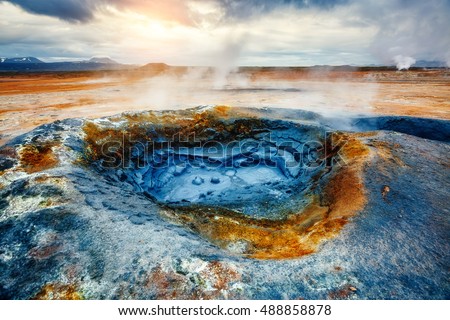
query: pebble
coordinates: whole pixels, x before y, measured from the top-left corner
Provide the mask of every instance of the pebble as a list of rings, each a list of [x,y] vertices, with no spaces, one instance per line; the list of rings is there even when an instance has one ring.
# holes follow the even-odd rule
[[[215,177],[212,177],[210,181],[211,183],[215,184],[219,184],[221,182],[219,178]]]
[[[147,217],[141,217],[137,215],[134,215],[129,218],[130,222],[137,225],[141,225],[145,223],[147,219],[145,218]]]
[[[230,177],[235,175],[236,174],[236,170],[227,170],[225,174],[225,175],[230,176]]]
[[[200,185],[204,183],[204,179],[200,177],[196,176],[192,181],[192,184],[196,185]]]

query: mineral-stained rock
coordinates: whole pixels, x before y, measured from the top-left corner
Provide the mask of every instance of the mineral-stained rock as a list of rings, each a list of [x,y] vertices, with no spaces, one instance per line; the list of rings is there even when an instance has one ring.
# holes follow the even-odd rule
[[[338,131],[327,125],[338,121],[300,110],[202,108],[186,110],[126,114],[95,120],[71,119],[48,124],[18,138],[0,150],[0,298],[9,299],[240,299],[244,298],[267,299],[295,298],[318,299],[392,298],[397,299],[447,299],[450,293],[448,281],[449,250],[448,173],[448,132],[420,131],[417,138],[409,128],[408,135],[391,131],[375,131],[380,128],[406,130],[401,118],[376,120],[369,118],[353,119],[353,132]],[[409,118],[405,122],[432,125],[432,121]],[[439,128],[447,131],[448,123],[440,121]]]
[[[76,287],[72,285],[58,284],[46,284],[42,289],[33,299],[40,300],[81,300],[82,298],[81,294],[77,291]]]

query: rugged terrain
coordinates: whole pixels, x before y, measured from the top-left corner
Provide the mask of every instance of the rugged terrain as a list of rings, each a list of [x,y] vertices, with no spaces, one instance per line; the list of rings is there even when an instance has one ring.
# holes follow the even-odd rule
[[[128,113],[90,120],[78,117],[47,124],[13,139],[0,149],[0,297],[4,299],[369,299],[446,299],[450,298],[449,275],[449,218],[448,203],[450,122],[442,120],[397,116],[325,116],[313,112],[289,109],[201,107],[187,110]],[[176,192],[180,188],[187,188],[182,194]],[[219,147],[232,144],[230,149]]]

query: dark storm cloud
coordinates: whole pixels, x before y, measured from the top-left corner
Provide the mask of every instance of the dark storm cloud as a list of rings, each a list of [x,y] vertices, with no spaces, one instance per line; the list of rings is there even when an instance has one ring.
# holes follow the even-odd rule
[[[241,10],[245,11],[249,10],[253,10],[255,8],[259,8],[263,11],[270,11],[277,8],[289,6],[299,8],[304,8],[313,7],[326,9],[331,8],[337,5],[347,3],[347,0],[219,0],[223,5],[223,6],[227,8],[229,12],[235,15],[239,15],[243,13]]]
[[[97,10],[106,5],[111,5],[121,7],[143,7],[148,6],[155,10],[161,7],[167,6],[167,0],[148,0],[144,1],[136,0],[46,0],[42,1],[30,0],[2,0],[19,6],[30,13],[46,15],[59,18],[71,22],[86,22],[93,19]],[[238,19],[269,12],[277,8],[289,6],[300,8],[309,7],[330,8],[338,4],[346,3],[348,0],[196,0],[200,2],[211,2],[219,5],[224,11],[227,18]],[[171,5],[187,10],[184,0],[172,0]]]
[[[217,0],[223,8],[227,16],[231,18],[244,18],[260,14],[267,13],[276,9],[285,7],[300,8],[317,8],[328,9],[340,4],[348,3],[348,0]]]
[[[6,2],[10,2],[21,7],[25,10],[31,13],[51,16],[73,22],[77,21],[81,22],[85,22],[90,20],[94,17],[94,13],[98,5],[105,1],[87,0],[37,0],[6,0]]]

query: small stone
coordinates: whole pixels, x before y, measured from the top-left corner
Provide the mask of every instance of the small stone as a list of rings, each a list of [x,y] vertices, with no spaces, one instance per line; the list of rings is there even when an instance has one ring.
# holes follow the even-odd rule
[[[146,222],[146,218],[145,217],[141,217],[137,215],[134,215],[129,218],[129,220],[130,222],[137,225],[141,225],[145,223]]]
[[[179,176],[181,175],[186,171],[187,167],[186,165],[176,165],[175,167],[174,176]]]
[[[219,178],[215,177],[212,177],[210,181],[211,183],[215,184],[219,184],[221,182]]]
[[[352,286],[351,287],[350,285],[349,290],[354,292],[357,291],[357,288],[356,288]]]
[[[192,181],[192,184],[196,185],[200,185],[204,183],[204,179],[200,177],[196,176]]]
[[[225,175],[231,177],[235,175],[236,174],[236,170],[227,170],[225,173]]]
[[[382,188],[381,192],[383,199],[385,199],[387,195],[390,191],[390,187],[386,185],[385,184]]]

